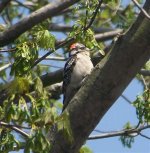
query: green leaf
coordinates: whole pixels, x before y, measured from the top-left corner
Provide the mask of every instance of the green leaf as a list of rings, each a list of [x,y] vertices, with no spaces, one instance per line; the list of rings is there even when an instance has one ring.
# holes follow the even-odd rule
[[[43,31],[38,31],[36,35],[35,35],[37,43],[38,43],[39,47],[48,50],[46,49],[50,49],[55,50],[55,37],[47,30],[41,30]]]
[[[28,79],[30,78],[22,77],[16,77],[16,79],[15,79],[11,82],[9,86],[10,88],[9,89],[9,93],[12,94],[13,93],[14,94],[19,93],[17,94],[22,94],[28,92],[29,92],[30,86],[32,82],[32,81]]]
[[[150,70],[150,60],[148,60],[145,65],[144,67],[146,70]]]
[[[120,138],[121,141],[124,147],[126,147],[131,148],[133,143],[134,143],[134,137],[133,137],[122,135]]]
[[[31,149],[33,152],[40,153],[48,153],[50,150],[51,146],[49,142],[46,137],[46,135],[44,135],[41,129],[37,129],[35,130],[34,130],[33,134],[27,141],[25,148],[25,153],[29,153]]]
[[[17,76],[22,76],[27,73],[29,73],[33,64],[35,60],[38,56],[38,51],[37,53],[38,48],[37,44],[32,42],[25,42],[17,46],[17,51],[14,53],[14,57],[15,61],[12,66],[12,68],[10,73],[11,75],[15,74]]]
[[[79,152],[80,153],[92,153],[92,152],[89,147],[84,145],[85,146],[82,146]]]
[[[14,150],[18,150],[20,146],[19,140],[18,142],[13,135],[10,130],[3,129],[0,133],[0,143],[1,141],[0,146],[0,152],[5,153],[7,153]]]
[[[136,113],[138,118],[140,122],[141,123],[145,122],[150,123],[150,92],[149,89],[145,90],[143,94],[136,97],[138,98],[134,101],[133,106],[135,106],[136,110]]]
[[[74,140],[71,128],[70,124],[69,115],[66,111],[65,113],[64,113],[60,116],[58,118],[56,123],[57,123],[58,130],[63,132],[64,136],[67,138],[70,143],[72,143]]]
[[[43,94],[43,89],[44,91],[43,86],[43,84],[40,78],[38,76],[35,80],[35,91],[39,92],[37,93],[41,95]]]
[[[132,127],[130,123],[131,122],[127,122],[124,126],[125,129],[131,129]]]
[[[93,51],[99,51],[104,57],[105,53],[101,48],[101,47],[97,42],[94,36],[94,34],[92,30],[91,29],[87,29],[89,30],[83,31],[79,34],[81,35],[77,35],[76,38],[77,41],[83,43],[87,47]]]

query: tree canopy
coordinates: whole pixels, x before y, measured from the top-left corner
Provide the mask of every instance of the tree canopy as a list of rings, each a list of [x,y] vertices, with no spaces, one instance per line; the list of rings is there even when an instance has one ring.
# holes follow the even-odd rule
[[[134,137],[132,136],[140,135],[148,139],[149,137],[141,134],[141,131],[150,128],[150,63],[149,59],[150,55],[150,1],[134,0],[128,3],[122,2],[118,0],[62,0],[55,1],[51,0],[21,0],[2,0],[0,3],[0,64],[0,125],[0,152],[6,152],[22,150],[26,153],[32,152],[41,153],[77,153],[75,152],[86,153],[91,152],[88,147],[82,146],[87,139],[95,139],[116,136],[120,136],[120,139],[124,146],[131,147]],[[73,98],[63,113],[61,113],[62,106],[61,97],[62,92],[63,66],[68,57],[68,48],[72,42],[78,42],[82,43],[91,50],[90,54],[95,67],[91,73],[85,80],[84,84]],[[136,109],[136,114],[139,121],[137,125],[126,124],[123,130],[115,132],[100,135],[96,137],[89,137],[90,134],[116,100],[135,76],[143,86],[143,94],[137,95],[137,99],[131,103]]]

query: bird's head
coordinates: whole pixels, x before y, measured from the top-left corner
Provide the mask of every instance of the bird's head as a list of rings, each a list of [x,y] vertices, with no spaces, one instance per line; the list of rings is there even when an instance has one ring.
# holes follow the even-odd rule
[[[89,49],[87,47],[80,43],[73,43],[70,47],[69,56],[70,56],[83,52],[89,52]]]

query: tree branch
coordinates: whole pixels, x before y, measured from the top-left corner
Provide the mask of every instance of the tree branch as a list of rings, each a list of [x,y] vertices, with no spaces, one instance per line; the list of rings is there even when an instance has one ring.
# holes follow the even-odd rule
[[[131,136],[131,135],[136,133],[136,137],[138,135],[142,135],[139,133],[143,130],[150,128],[150,125],[146,125],[148,126],[141,126],[137,128],[130,129],[126,129],[118,131],[106,133],[98,135],[89,136],[88,140],[92,140],[106,138],[120,136],[124,135],[127,136]]]
[[[81,0],[64,0],[63,2],[60,0],[60,1],[53,3],[51,3],[45,6],[34,12],[30,15],[26,17],[25,17],[20,21],[5,31],[1,33],[0,34],[0,47],[8,44],[15,40],[18,37],[26,31],[30,29],[37,24],[43,21],[48,18],[50,18],[54,16],[63,10],[76,3],[80,1]]]
[[[111,39],[123,32],[123,30],[121,29],[115,29],[117,30],[113,30],[111,31],[98,34],[95,35],[95,39],[98,41],[102,41]]]
[[[12,63],[8,63],[0,67],[0,72],[6,69],[12,65]]]
[[[59,61],[66,61],[67,59],[67,58],[56,56],[48,56],[44,59],[46,60],[50,60]],[[40,57],[42,56],[38,57],[38,58],[42,58]]]
[[[2,12],[4,8],[8,5],[11,0],[2,0],[0,3],[0,14]]]
[[[147,84],[144,77],[143,76],[142,74],[141,76],[141,80],[144,86],[144,89],[147,90],[148,88]]]
[[[150,16],[140,5],[136,0],[132,0],[134,4],[138,7],[141,12],[150,20]]]
[[[50,24],[48,29],[51,31],[64,32],[69,32],[73,30],[73,27],[69,25],[60,24],[52,23]],[[113,31],[117,30],[119,29],[108,28],[100,27],[98,28],[93,28],[94,32],[97,33],[101,33]]]
[[[10,49],[0,49],[0,53],[11,52],[17,51],[16,50],[16,48],[12,48]]]
[[[111,51],[103,58],[101,62],[97,64],[89,77],[85,81],[83,86],[79,90],[72,100],[70,102],[68,106],[65,110],[62,115],[68,114],[70,125],[72,131],[73,141],[72,144],[64,135],[63,129],[55,133],[54,134],[52,144],[53,142],[51,153],[65,153],[67,152],[72,153],[76,153],[102,118],[107,111],[113,104],[121,94],[136,74],[150,57],[150,23],[148,19],[141,12],[139,16],[133,25],[128,31],[127,33],[119,38]],[[150,14],[150,1],[147,0],[143,8]]]
[[[126,96],[122,94],[121,97],[130,104],[132,104],[132,103]]]
[[[139,133],[139,135],[149,140],[150,140],[150,137],[147,136],[141,133]]]
[[[7,123],[0,121],[0,126],[5,126],[3,127],[9,128],[17,132],[18,134],[19,132],[22,136],[26,137],[30,137],[29,136],[27,133],[13,125],[11,125]]]
[[[88,30],[92,25],[97,15],[101,5],[103,2],[103,0],[99,0],[99,2],[97,6],[96,7],[95,12],[94,10],[93,15],[89,23],[84,29],[84,31]]]
[[[139,72],[139,74],[142,74],[144,76],[150,76],[150,70],[141,69]]]
[[[16,6],[21,6],[27,8],[27,9],[31,9],[32,11],[34,4],[33,2],[27,2],[29,1],[25,2],[21,2],[17,0],[15,0],[14,4],[15,2],[19,5]]]

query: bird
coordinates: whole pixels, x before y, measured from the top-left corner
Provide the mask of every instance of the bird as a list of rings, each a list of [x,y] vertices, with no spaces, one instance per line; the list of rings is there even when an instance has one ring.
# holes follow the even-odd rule
[[[62,89],[63,95],[63,107],[62,112],[65,110],[68,105],[70,101],[74,96],[80,88],[83,83],[86,76],[90,74],[93,68],[93,65],[90,56],[90,49],[88,48],[84,45],[80,43],[76,42],[71,45],[69,51],[69,57],[66,63],[65,64],[63,74],[63,85]]]

